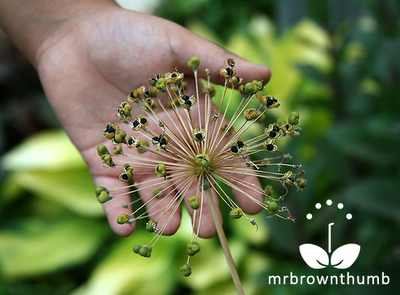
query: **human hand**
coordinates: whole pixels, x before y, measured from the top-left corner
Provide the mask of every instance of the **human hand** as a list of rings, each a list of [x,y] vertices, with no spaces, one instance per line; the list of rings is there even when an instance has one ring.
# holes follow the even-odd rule
[[[148,85],[148,79],[156,74],[172,71],[176,68],[185,74],[185,81],[192,81],[193,74],[186,64],[192,56],[198,56],[201,61],[199,73],[204,73],[205,65],[209,68],[216,84],[224,81],[218,72],[227,58],[235,58],[239,67],[241,77],[247,82],[255,79],[267,82],[271,74],[267,67],[252,64],[197,36],[185,29],[171,22],[155,17],[121,9],[116,5],[109,3],[83,17],[67,19],[59,28],[46,38],[36,52],[35,63],[46,94],[61,123],[87,163],[95,184],[113,188],[122,187],[115,170],[102,168],[96,149],[99,144],[108,144],[101,134],[107,123],[116,121],[114,109],[125,99],[126,95],[141,85]],[[130,214],[129,209],[122,208],[121,203],[130,203],[130,196],[120,197],[119,202],[108,202],[103,205],[112,230],[122,236],[128,236],[135,230],[135,224],[116,224],[117,217],[122,213]],[[215,235],[215,229],[211,218],[204,218],[199,236],[210,237]],[[180,225],[180,213],[176,212],[164,234],[172,234]],[[237,201],[242,203],[244,211],[254,213],[262,209],[240,201],[240,195],[236,195]],[[204,216],[210,215],[209,210],[205,207],[203,212]],[[189,84],[189,93],[193,89],[193,84]]]

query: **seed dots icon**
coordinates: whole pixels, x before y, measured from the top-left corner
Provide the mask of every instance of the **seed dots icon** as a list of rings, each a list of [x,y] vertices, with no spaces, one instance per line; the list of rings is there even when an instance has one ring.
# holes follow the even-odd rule
[[[354,263],[358,256],[360,252],[360,246],[356,244],[352,243],[340,246],[340,247],[333,251],[332,252],[331,244],[332,228],[335,223],[331,221],[328,225],[328,250],[326,251],[322,248],[316,245],[308,243],[300,245],[299,248],[301,256],[308,266],[314,269],[321,269],[326,267],[330,265],[335,268],[341,269],[345,269],[349,267]],[[338,203],[336,207],[340,210],[344,209],[345,207],[343,203]],[[333,205],[333,201],[329,199],[325,202],[328,207]],[[316,203],[315,208],[319,211],[322,207],[322,203]],[[309,220],[313,219],[313,214],[309,213],[305,216]],[[345,218],[349,220],[353,218],[351,213],[347,213]]]
[[[344,204],[342,203],[338,203],[337,206],[338,209],[341,210],[344,208]],[[328,199],[326,202],[327,207],[328,206],[332,206],[333,204],[332,200]],[[320,203],[316,203],[315,206],[316,209],[318,210],[322,208],[322,204]],[[314,217],[313,216],[311,213],[308,213],[306,216],[307,219],[310,220]],[[346,215],[346,219],[350,220],[352,219],[352,215],[353,214],[349,213]]]

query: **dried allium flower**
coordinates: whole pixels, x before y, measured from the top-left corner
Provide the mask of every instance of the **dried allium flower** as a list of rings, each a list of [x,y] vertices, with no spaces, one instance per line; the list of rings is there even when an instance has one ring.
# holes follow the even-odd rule
[[[247,219],[252,225],[259,226],[253,218],[249,218],[238,204],[222,187],[227,186],[235,193],[243,195],[258,208],[265,208],[271,215],[294,221],[287,207],[279,206],[278,202],[282,200],[287,191],[277,199],[273,199],[271,185],[262,190],[259,184],[246,180],[257,177],[280,182],[285,187],[295,185],[300,192],[306,183],[306,179],[296,177],[304,173],[303,169],[297,172],[301,165],[284,164],[284,160],[290,157],[282,152],[277,145],[279,139],[286,136],[298,137],[299,133],[299,115],[295,111],[290,114],[287,123],[281,120],[268,125],[262,134],[242,142],[243,135],[253,124],[263,122],[267,110],[276,108],[280,105],[275,97],[262,95],[259,91],[264,88],[262,81],[253,81],[238,87],[243,97],[229,123],[224,118],[232,103],[233,89],[243,81],[236,75],[235,62],[232,58],[227,60],[228,67],[220,69],[220,73],[226,80],[219,106],[215,106],[212,100],[216,90],[210,85],[210,73],[206,70],[208,78],[203,89],[204,98],[200,99],[197,72],[200,60],[194,56],[187,65],[193,69],[196,87],[195,94],[186,94],[187,86],[182,73],[176,72],[160,74],[149,80],[150,87],[141,86],[128,95],[127,100],[117,107],[117,116],[127,131],[111,121],[101,133],[115,145],[111,153],[104,145],[100,145],[97,150],[105,168],[121,169],[118,178],[127,184],[121,188],[96,187],[96,195],[100,203],[111,202],[118,202],[118,196],[125,195],[125,191],[118,193],[122,189],[140,193],[143,203],[130,214],[121,214],[115,222],[132,224],[137,219],[147,218],[146,230],[155,234],[148,244],[134,246],[134,252],[149,258],[153,248],[161,235],[168,233],[167,227],[173,216],[180,208],[181,203],[185,202],[192,219],[193,234],[187,246],[188,259],[180,269],[184,276],[191,275],[190,258],[201,250],[198,240],[201,230],[202,218],[206,218],[203,213],[204,206],[209,206],[216,229],[231,269],[232,275],[239,293],[243,292],[235,269],[212,195],[218,196],[231,210],[230,215],[232,219]],[[234,123],[243,117],[245,122],[233,132]],[[259,108],[249,108],[250,102],[259,100]],[[277,167],[275,172],[266,171],[267,167]],[[132,204],[120,204],[126,208],[137,201],[133,200]],[[283,166],[288,168],[286,172],[279,172]],[[266,157],[258,156],[265,153]],[[172,114],[166,109],[172,109]]]

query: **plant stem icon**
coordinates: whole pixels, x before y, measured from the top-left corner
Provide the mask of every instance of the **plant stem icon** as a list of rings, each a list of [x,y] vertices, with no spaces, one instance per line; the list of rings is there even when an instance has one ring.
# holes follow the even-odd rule
[[[299,246],[300,253],[303,259],[307,264],[310,267],[314,269],[320,269],[325,268],[329,265],[339,269],[346,269],[350,267],[355,261],[358,257],[360,250],[360,246],[356,244],[352,243],[343,245],[338,248],[331,254],[332,250],[331,244],[332,240],[331,238],[332,234],[332,228],[334,224],[333,222],[328,224],[328,253],[322,248],[316,245],[307,243]],[[329,199],[326,203],[329,207],[332,203]],[[339,204],[338,207],[339,209],[343,208],[343,204]],[[306,218],[310,219],[313,217],[309,214]],[[321,208],[320,204],[317,204],[317,209]],[[347,214],[347,218],[350,219],[351,215]]]

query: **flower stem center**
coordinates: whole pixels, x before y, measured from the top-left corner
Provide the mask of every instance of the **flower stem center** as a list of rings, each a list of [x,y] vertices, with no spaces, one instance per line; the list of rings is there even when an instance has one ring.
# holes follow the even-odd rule
[[[195,158],[195,163],[198,165],[202,167],[207,168],[211,165],[211,161],[210,157],[206,154],[197,154]]]

